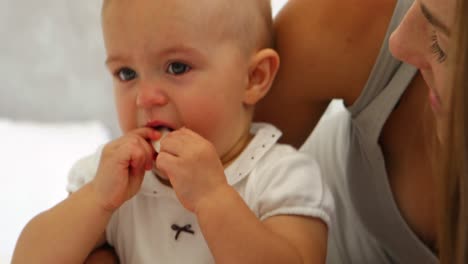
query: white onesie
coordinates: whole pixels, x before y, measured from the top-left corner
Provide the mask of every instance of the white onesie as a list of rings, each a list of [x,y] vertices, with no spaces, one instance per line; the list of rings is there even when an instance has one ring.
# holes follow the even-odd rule
[[[298,215],[319,218],[329,225],[333,207],[332,198],[321,177],[317,163],[308,156],[297,151],[289,146],[276,143],[282,132],[267,124],[254,124],[251,131],[255,136],[243,152],[225,171],[228,183],[238,191],[248,206],[260,220],[279,215]],[[150,173],[146,173],[140,192],[116,211],[113,215],[107,227],[107,240],[116,250],[122,263],[215,263],[204,239],[195,216],[181,205],[172,189],[162,184]],[[73,192],[92,179],[97,169],[100,152],[81,160],[75,165],[70,174],[68,190]]]

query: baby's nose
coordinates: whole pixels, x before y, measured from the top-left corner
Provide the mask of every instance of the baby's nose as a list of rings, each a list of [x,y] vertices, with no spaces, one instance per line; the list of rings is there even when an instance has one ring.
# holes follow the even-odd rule
[[[168,102],[168,98],[164,91],[157,85],[147,82],[142,82],[138,88],[137,102],[136,102],[138,107],[145,108],[150,108],[156,106],[162,106],[167,104]]]

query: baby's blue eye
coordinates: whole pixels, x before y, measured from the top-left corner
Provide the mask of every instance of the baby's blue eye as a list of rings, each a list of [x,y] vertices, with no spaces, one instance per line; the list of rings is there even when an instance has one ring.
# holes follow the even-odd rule
[[[129,81],[134,79],[137,77],[137,73],[133,70],[129,68],[121,68],[117,73],[118,78],[122,81]]]
[[[191,70],[191,67],[186,64],[179,62],[170,63],[167,70],[169,74],[178,75],[183,74]]]

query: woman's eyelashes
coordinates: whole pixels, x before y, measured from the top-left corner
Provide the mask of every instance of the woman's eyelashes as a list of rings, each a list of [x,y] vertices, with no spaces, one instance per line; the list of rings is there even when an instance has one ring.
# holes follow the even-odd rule
[[[440,46],[438,38],[436,33],[435,30],[432,34],[431,39],[432,44],[431,45],[431,51],[436,55],[438,63],[443,63],[446,59],[447,58],[447,54]]]

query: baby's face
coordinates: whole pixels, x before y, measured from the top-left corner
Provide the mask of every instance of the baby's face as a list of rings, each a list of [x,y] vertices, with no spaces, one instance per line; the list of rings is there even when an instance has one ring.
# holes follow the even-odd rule
[[[231,149],[239,138],[248,130],[249,120],[244,104],[244,91],[248,84],[248,57],[237,48],[237,43],[222,39],[208,12],[187,0],[113,0],[103,11],[103,32],[108,57],[106,63],[114,81],[115,97],[120,125],[124,133],[139,127],[150,126],[166,126],[172,129],[186,127],[198,133],[213,143],[221,156]]]

